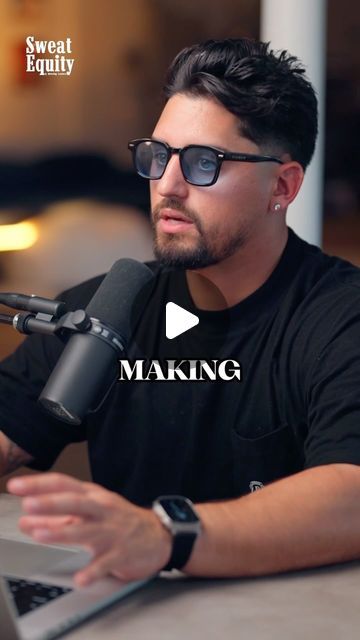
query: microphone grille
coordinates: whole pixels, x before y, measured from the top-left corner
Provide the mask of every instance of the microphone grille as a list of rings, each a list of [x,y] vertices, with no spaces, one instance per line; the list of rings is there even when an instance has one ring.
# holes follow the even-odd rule
[[[153,272],[144,264],[132,259],[124,258],[115,262],[95,293],[93,297],[87,306],[86,311],[89,316],[96,318],[105,324],[109,325],[121,334],[123,338],[127,339],[130,334],[130,320],[132,307],[136,298],[141,291],[154,277]]]

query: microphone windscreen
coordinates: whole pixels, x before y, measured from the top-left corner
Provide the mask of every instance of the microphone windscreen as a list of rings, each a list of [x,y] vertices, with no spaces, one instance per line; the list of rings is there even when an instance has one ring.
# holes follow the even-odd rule
[[[105,324],[109,325],[123,337],[126,341],[131,334],[130,326],[131,310],[135,300],[142,290],[153,278],[153,272],[144,264],[132,259],[123,258],[115,262],[96,292],[86,308],[87,314],[91,317],[96,318]]]

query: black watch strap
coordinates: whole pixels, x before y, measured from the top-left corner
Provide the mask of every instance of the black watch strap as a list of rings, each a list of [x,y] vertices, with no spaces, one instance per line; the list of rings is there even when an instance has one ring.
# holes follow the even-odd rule
[[[198,536],[193,532],[191,533],[179,533],[173,537],[173,544],[172,553],[168,563],[163,569],[165,571],[169,571],[173,569],[182,569],[187,562],[191,554],[195,540]]]

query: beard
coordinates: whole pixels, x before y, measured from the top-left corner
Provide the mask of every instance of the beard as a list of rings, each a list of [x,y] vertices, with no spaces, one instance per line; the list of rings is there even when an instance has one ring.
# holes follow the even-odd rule
[[[155,258],[164,266],[182,269],[200,269],[217,264],[233,255],[246,242],[247,234],[244,228],[239,229],[237,233],[230,233],[227,237],[222,234],[220,226],[206,232],[197,214],[193,210],[185,209],[177,200],[165,199],[153,209],[152,216],[153,244]],[[198,232],[198,236],[189,240],[179,233],[158,234],[156,224],[160,217],[160,211],[166,207],[175,209],[183,213],[192,221]]]

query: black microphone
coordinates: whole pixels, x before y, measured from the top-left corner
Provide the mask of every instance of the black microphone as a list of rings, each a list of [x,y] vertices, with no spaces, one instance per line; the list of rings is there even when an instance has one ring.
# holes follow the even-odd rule
[[[153,273],[147,266],[132,259],[121,259],[114,264],[86,308],[86,313],[91,319],[91,327],[85,332],[72,335],[59,359],[38,400],[46,410],[62,420],[74,424],[80,424],[87,412],[96,409],[107,394],[117,376],[117,358],[124,351],[131,333],[130,320],[132,306],[139,293],[153,277]]]

